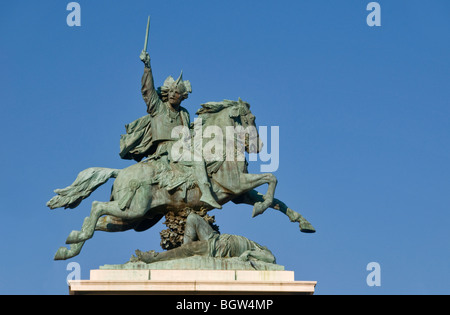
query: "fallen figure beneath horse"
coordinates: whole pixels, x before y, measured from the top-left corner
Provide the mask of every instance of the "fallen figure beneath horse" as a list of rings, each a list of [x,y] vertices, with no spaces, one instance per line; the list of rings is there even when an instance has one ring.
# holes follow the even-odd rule
[[[258,260],[273,264],[275,263],[275,258],[271,251],[266,247],[239,235],[221,234],[213,230],[209,224],[200,216],[192,212],[188,216],[186,222],[186,227],[183,244],[179,247],[163,252],[158,253],[152,250],[145,252],[138,250],[135,251],[136,255],[131,258],[130,262],[137,262],[141,261],[147,263],[187,258],[194,256],[202,256],[220,258],[228,258],[239,257],[241,261]]]

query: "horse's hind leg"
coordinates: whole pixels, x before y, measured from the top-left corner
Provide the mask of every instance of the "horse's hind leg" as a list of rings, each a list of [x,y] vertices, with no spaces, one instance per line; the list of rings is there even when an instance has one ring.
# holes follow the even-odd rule
[[[86,241],[83,241],[78,243],[72,244],[70,246],[70,250],[65,247],[60,247],[56,253],[54,257],[54,260],[65,260],[73,257],[79,254],[85,242]]]
[[[95,229],[97,231],[114,232],[125,231],[136,227],[136,222],[132,221],[123,220],[113,216],[107,215],[100,218],[97,222]],[[80,253],[85,241],[76,243],[70,244],[70,249],[64,247],[60,247],[54,256],[54,260],[65,260],[76,256]]]
[[[160,221],[164,214],[158,214],[151,218],[140,218],[137,220],[129,220],[121,219],[117,217],[110,215],[106,215],[100,218],[99,219],[95,228],[95,231],[116,232],[129,231],[127,230],[133,229],[138,232],[144,231],[150,228]]]
[[[137,223],[136,221],[132,221],[124,220],[114,216],[110,215],[107,215],[100,217],[97,222],[95,229],[95,231],[116,232],[121,232],[129,230],[135,228],[135,227]]]
[[[80,232],[75,230],[71,232],[66,240],[66,244],[72,244],[84,241],[92,237],[98,220],[101,216],[105,214],[103,207],[100,206],[102,203],[95,201],[92,204],[90,216],[85,218]]]
[[[131,180],[129,184],[129,190],[124,190],[125,192],[129,192],[129,195],[125,194],[124,196],[114,196],[116,200],[107,202],[102,202],[94,201],[92,204],[91,212],[89,217],[85,218],[81,231],[72,231],[65,242],[68,244],[76,243],[90,239],[93,235],[99,218],[104,215],[109,215],[128,221],[132,221],[143,217],[150,208],[151,205],[152,193],[150,188],[144,185],[136,185],[135,181]],[[122,200],[125,196],[129,201],[124,204],[126,204],[125,208],[120,208],[118,200]]]
[[[103,202],[93,201],[92,208],[90,216],[85,218],[81,231],[72,231],[69,235],[66,241],[66,244],[71,244],[80,242],[92,238],[99,218],[104,215],[108,215],[116,217],[125,221],[132,221],[143,217],[147,211],[150,204],[147,191],[139,195],[137,192],[129,208],[122,210],[117,201]]]
[[[66,241],[66,244],[71,244],[76,243],[90,239],[93,235],[98,221],[101,216],[106,215],[112,215],[120,218],[133,219],[133,212],[128,209],[123,212],[119,207],[117,201],[103,202],[94,201],[92,205],[90,216],[85,218],[82,226],[81,231],[72,231],[69,235]]]

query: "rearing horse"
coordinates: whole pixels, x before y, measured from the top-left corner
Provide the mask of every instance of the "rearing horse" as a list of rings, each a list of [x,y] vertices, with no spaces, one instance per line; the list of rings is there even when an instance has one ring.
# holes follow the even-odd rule
[[[59,207],[75,208],[97,188],[111,178],[116,178],[114,182],[110,202],[93,201],[90,216],[85,218],[81,230],[71,232],[66,241],[70,248],[60,247],[54,256],[54,260],[63,260],[71,258],[79,254],[86,240],[92,238],[95,230],[114,232],[130,230],[144,231],[156,224],[167,212],[180,210],[187,207],[197,210],[205,207],[208,211],[214,208],[200,201],[201,191],[194,185],[177,186],[173,189],[162,187],[160,182],[153,180],[158,176],[155,161],[148,159],[121,170],[106,168],[89,168],[79,173],[73,184],[63,189],[55,189],[56,195],[47,204],[52,210]],[[310,233],[316,232],[303,216],[289,208],[282,202],[274,198],[277,179],[272,173],[258,174],[248,174],[245,159],[238,159],[230,153],[230,139],[226,138],[215,142],[217,151],[222,145],[223,158],[207,163],[209,172],[212,176],[211,181],[213,191],[219,204],[223,205],[229,201],[254,205],[252,217],[261,214],[270,207],[287,215],[291,222],[299,222],[301,232]],[[245,130],[252,128],[256,131],[255,116],[251,113],[249,104],[240,100],[204,103],[198,112],[203,130],[214,125],[220,129],[223,135],[227,133],[227,129],[241,127]],[[252,137],[247,133],[241,142],[248,153],[257,153],[262,149],[262,144],[257,133]],[[253,189],[264,184],[268,184],[268,190],[264,196]]]

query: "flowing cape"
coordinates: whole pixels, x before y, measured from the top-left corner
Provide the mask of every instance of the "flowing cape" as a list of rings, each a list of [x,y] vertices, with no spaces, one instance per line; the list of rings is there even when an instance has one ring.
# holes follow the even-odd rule
[[[151,124],[152,116],[148,114],[140,118],[125,126],[126,134],[121,135],[120,142],[120,157],[123,159],[133,159],[139,161],[150,153],[149,151],[153,144],[152,137],[152,133]]]

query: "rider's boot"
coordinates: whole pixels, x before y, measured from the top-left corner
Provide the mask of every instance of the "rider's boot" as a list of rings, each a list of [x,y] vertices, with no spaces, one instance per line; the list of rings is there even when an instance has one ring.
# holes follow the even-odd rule
[[[208,178],[205,165],[203,161],[201,162],[194,163],[195,165],[195,176],[197,177],[198,185],[202,194],[200,201],[204,202],[210,205],[215,208],[220,209],[223,207],[219,204],[217,202],[213,196],[211,190],[211,186],[209,182],[209,178]]]
[[[213,207],[218,209],[222,209],[222,206],[219,204],[217,202],[212,195],[211,191],[211,187],[209,183],[205,183],[207,184],[199,184],[199,187],[201,191],[202,195],[200,199],[200,201],[207,203]]]

